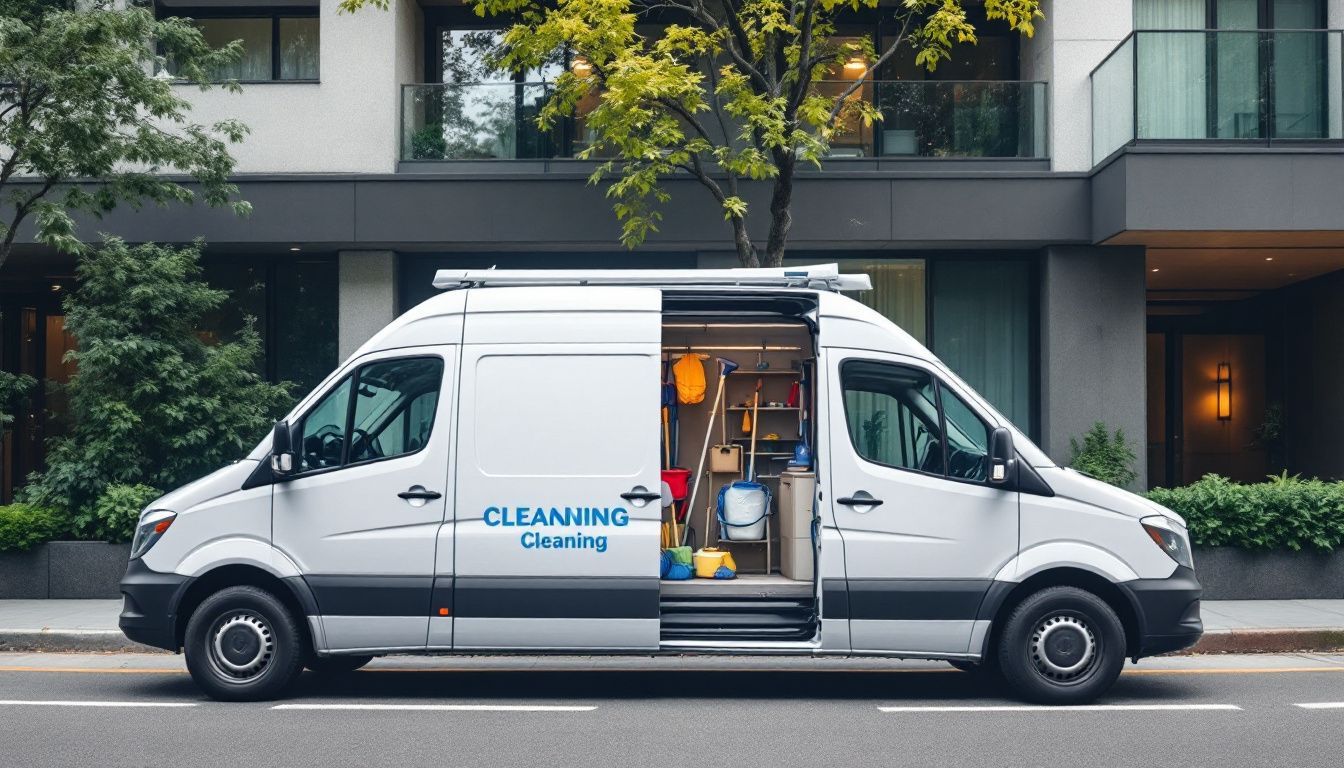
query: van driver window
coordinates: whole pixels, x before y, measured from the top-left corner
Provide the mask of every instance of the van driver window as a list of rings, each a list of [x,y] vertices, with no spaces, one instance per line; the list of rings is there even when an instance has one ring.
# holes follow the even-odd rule
[[[324,469],[412,453],[421,449],[428,441],[433,424],[443,372],[443,361],[438,356],[382,361],[364,365],[330,392],[305,416],[301,432],[300,470]]]
[[[944,474],[944,462],[934,380],[927,372],[899,365],[862,361],[850,361],[842,366],[841,375],[847,424],[853,446],[860,456],[873,463],[936,474]]]
[[[983,481],[987,480],[987,449],[989,441],[989,430],[985,423],[956,395],[940,383],[941,403],[943,407],[948,449],[948,475],[960,479]]]

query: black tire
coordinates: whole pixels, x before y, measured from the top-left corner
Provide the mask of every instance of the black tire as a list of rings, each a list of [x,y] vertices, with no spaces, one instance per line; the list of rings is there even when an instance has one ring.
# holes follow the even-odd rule
[[[373,656],[351,656],[347,655],[331,656],[321,656],[312,655],[303,663],[307,669],[322,676],[338,676],[352,673],[372,661]]]
[[[1126,653],[1124,627],[1114,611],[1096,595],[1074,587],[1057,586],[1044,589],[1029,596],[1012,611],[999,638],[996,654],[999,669],[1010,691],[1027,700],[1046,705],[1073,705],[1089,703],[1105,693],[1117,679],[1123,667]]]
[[[220,590],[203,601],[189,618],[184,640],[184,652],[188,669],[194,681],[213,699],[224,701],[257,701],[274,699],[282,695],[301,671],[304,657],[303,634],[295,619],[284,605],[271,593],[253,586],[236,586]]]

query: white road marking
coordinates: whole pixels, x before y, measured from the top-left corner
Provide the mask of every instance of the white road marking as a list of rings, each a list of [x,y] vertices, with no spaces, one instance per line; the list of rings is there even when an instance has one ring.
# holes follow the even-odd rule
[[[1005,705],[970,706],[879,706],[879,711],[887,713],[939,712],[945,713],[958,712],[1040,712],[1063,711],[1102,712],[1125,711],[1241,711],[1239,706],[1227,704],[1137,704],[1133,705],[1091,705],[1057,706]]]
[[[1336,709],[1344,709],[1344,702],[1317,702],[1315,703],[1298,703],[1293,705],[1303,709],[1315,710]]]
[[[187,708],[199,706],[194,702],[141,702],[119,701],[85,701],[63,700],[0,700],[0,706],[34,706],[69,707],[124,708]]]
[[[271,707],[275,710],[345,710],[368,711],[456,711],[479,712],[587,712],[596,710],[597,706],[539,705],[444,704],[282,704]]]

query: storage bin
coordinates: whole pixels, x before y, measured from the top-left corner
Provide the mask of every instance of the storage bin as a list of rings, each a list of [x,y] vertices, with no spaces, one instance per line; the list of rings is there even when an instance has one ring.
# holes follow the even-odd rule
[[[804,581],[812,581],[814,576],[812,543],[810,536],[804,537],[781,536],[780,543],[780,570],[782,575],[790,579]]]
[[[782,539],[786,537],[803,538],[810,538],[813,513],[813,499],[815,495],[815,472],[784,471],[780,476],[779,495],[780,535]]]

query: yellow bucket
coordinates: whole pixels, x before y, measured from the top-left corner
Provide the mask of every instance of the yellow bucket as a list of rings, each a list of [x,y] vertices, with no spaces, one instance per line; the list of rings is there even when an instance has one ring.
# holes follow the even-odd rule
[[[695,576],[702,578],[714,578],[714,575],[721,566],[725,566],[736,573],[737,568],[731,553],[725,550],[720,550],[716,548],[705,548],[694,552],[693,557]]]

